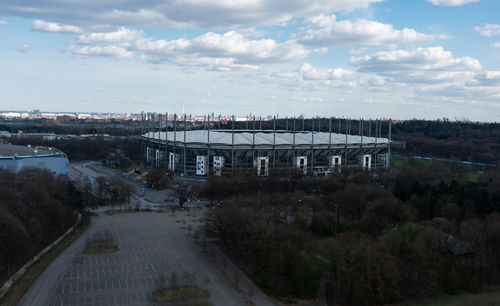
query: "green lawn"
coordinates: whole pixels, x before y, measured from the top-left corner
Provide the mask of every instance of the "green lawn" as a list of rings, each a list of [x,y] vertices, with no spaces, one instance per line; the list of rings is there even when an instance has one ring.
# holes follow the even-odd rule
[[[465,173],[466,177],[469,182],[477,182],[478,178],[480,177],[481,173],[476,167],[468,165],[464,165],[448,163],[441,162],[437,161],[433,161],[433,163],[439,163],[449,165],[449,167],[460,167],[461,169],[465,169]],[[391,156],[391,166],[397,168],[402,166],[409,162],[409,158],[404,156]],[[416,162],[422,165],[429,165],[430,161],[417,159]]]
[[[407,157],[399,156],[391,156],[390,163],[391,161],[391,166],[396,167],[400,167],[407,163],[408,162],[408,158]]]
[[[404,165],[410,161],[410,159],[409,157],[401,156],[391,156],[390,162],[392,167],[400,167]],[[424,165],[429,165],[430,161],[429,160],[415,159],[414,160],[415,162]]]
[[[480,175],[479,171],[471,169],[467,171],[467,180],[470,182],[477,182],[478,179]]]

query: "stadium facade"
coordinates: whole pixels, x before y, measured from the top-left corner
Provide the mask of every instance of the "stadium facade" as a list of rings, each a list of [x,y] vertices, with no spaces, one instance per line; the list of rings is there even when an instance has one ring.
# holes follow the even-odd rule
[[[0,168],[2,168],[13,172],[17,172],[26,167],[44,168],[50,171],[54,174],[62,174],[69,175],[69,162],[67,156],[62,152],[54,148],[48,147],[36,147],[5,144],[0,143]]]
[[[184,130],[170,131],[166,128],[162,129],[161,121],[147,126],[152,127],[142,135],[143,156],[146,163],[152,166],[163,167],[179,175],[185,176],[230,175],[237,173],[244,173],[262,176],[267,176],[272,173],[294,173],[322,175],[338,172],[347,167],[360,167],[366,170],[380,169],[388,166],[390,157],[390,121],[388,138],[380,137],[380,122],[375,123],[375,137],[364,136],[361,127],[359,135],[332,133],[330,119],[330,127],[328,132],[313,131],[265,130],[234,129],[226,130],[211,129],[193,130],[187,130],[184,123]],[[165,121],[165,127],[170,126]]]

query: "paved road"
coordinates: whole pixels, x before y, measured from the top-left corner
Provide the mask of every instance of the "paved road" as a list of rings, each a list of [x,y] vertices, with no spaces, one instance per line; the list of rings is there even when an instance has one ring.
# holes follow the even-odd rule
[[[103,214],[93,218],[91,226],[88,231],[53,261],[34,283],[18,305],[151,305],[151,295],[156,285],[158,276],[162,273],[168,277],[175,270],[182,284],[182,276],[185,271],[193,272],[197,276],[196,283],[199,287],[205,288],[212,294],[208,301],[213,305],[244,305],[247,298],[245,291],[235,291],[227,278],[223,277],[203,250],[188,233],[186,227],[189,223],[195,228],[200,222],[193,222],[192,213],[196,212],[198,220],[201,216],[201,210],[192,208],[191,212],[177,212],[174,217],[170,212],[160,213],[156,212],[123,214],[110,216]],[[85,239],[88,235],[104,229],[110,230],[116,239],[119,250],[112,254],[82,255]],[[265,298],[259,305],[271,304],[259,291],[255,291],[254,300]],[[241,287],[248,287],[247,280],[242,279]],[[210,281],[206,286],[204,281],[206,275]]]
[[[115,177],[125,181],[134,187],[134,193],[142,199],[141,202],[146,206],[173,206],[177,205],[174,198],[174,193],[171,189],[158,191],[148,188],[147,189],[145,198],[141,197],[143,184],[135,180],[118,170],[109,168],[105,166],[101,166],[99,162],[91,161],[90,162],[74,163],[70,165],[70,177],[74,179],[77,182],[82,182],[82,177],[84,176],[93,178],[94,180],[99,176]],[[193,207],[205,204],[209,204],[202,201],[189,201],[183,205]],[[171,200],[167,203],[165,200],[167,199]]]

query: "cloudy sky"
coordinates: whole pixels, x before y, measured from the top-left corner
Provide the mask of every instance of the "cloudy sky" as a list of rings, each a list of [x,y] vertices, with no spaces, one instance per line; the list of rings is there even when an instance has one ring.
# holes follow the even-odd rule
[[[158,112],[181,112],[183,103],[187,113],[247,114],[291,116],[299,114],[359,118],[440,118],[500,121],[500,0],[156,0],[1,0],[0,5],[0,110],[15,110],[127,112],[153,111]]]

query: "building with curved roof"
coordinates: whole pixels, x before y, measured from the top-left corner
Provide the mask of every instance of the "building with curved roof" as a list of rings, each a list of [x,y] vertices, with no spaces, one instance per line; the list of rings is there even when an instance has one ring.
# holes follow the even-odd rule
[[[57,149],[49,147],[40,147],[24,146],[0,143],[0,168],[2,168],[13,172],[17,172],[26,167],[32,167],[48,169],[50,171],[54,174],[69,174],[69,162],[67,156],[62,152]]]

